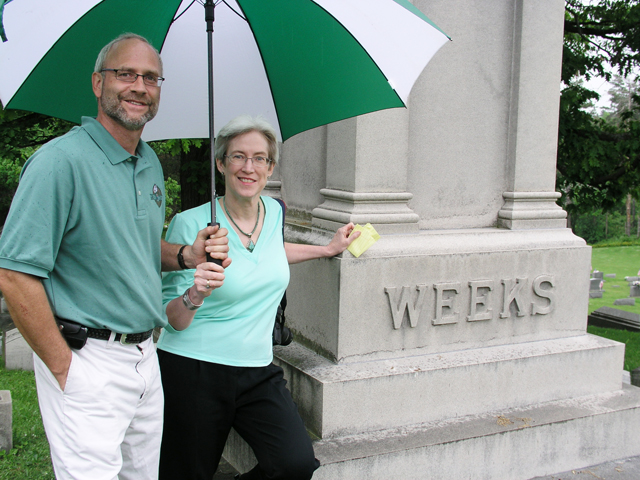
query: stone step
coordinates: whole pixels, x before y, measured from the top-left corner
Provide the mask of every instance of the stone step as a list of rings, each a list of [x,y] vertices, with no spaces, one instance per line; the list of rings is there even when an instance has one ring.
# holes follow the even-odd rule
[[[640,449],[640,387],[626,386],[620,390],[553,402],[548,402],[517,409],[500,410],[476,416],[468,416],[398,428],[315,441],[314,448],[322,467],[314,474],[314,480],[359,480],[365,479],[406,480],[477,480],[481,479],[502,480],[525,480],[534,477],[582,468],[599,463],[637,455]],[[256,464],[249,446],[233,431],[223,455],[238,471],[248,471]]]
[[[618,390],[621,388],[624,345],[604,338],[586,334],[575,337],[461,351],[341,365],[334,364],[295,343],[289,346],[277,349],[275,362],[282,366],[301,415],[310,431],[322,439],[477,414],[507,408],[516,408],[538,403]]]

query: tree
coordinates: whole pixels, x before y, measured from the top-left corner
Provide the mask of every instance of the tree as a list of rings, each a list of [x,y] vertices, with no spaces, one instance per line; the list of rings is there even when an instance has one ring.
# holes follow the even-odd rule
[[[211,180],[210,145],[209,139],[185,139],[154,142],[150,144],[160,157],[166,175],[174,175],[180,179],[180,209],[184,210],[198,206],[211,200]],[[216,195],[224,195],[224,180],[221,175],[216,175]],[[178,160],[179,166],[175,172],[171,172],[166,163],[167,156]]]
[[[600,0],[588,5],[579,0],[565,0],[565,32],[562,77],[564,87],[561,92],[557,187],[563,195],[562,201],[569,214],[592,211],[601,207],[604,211],[611,211],[630,193],[636,196],[640,185],[640,122],[631,114],[622,114],[617,121],[597,115],[590,107],[598,97],[597,93],[589,90],[583,86],[581,79],[602,76],[608,80],[612,80],[612,72],[624,77],[630,76],[640,64],[640,0]]]
[[[68,122],[39,114],[14,110],[6,111],[0,108],[0,224],[3,224],[7,214],[18,183],[20,172],[25,162],[42,144],[67,132],[74,125]]]
[[[611,97],[611,106],[605,110],[609,113],[608,120],[618,122],[627,117],[631,118],[636,121],[640,120],[640,84],[638,81],[638,76],[632,76],[625,78],[618,75],[614,75],[611,81],[612,87],[608,92]]]

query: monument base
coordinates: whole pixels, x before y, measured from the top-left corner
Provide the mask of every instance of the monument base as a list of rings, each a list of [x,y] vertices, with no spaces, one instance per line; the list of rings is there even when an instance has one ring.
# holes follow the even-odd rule
[[[358,480],[367,479],[404,480],[420,479],[441,480],[461,479],[524,480],[636,455],[640,452],[640,437],[636,434],[640,426],[640,387],[626,386],[618,391],[553,402],[547,402],[521,409],[512,409],[389,430],[315,441],[314,448],[322,467],[314,474],[314,480]],[[240,471],[247,471],[255,465],[255,459],[250,449],[236,433],[232,432],[223,456]]]
[[[277,350],[275,361],[283,367],[291,390],[314,441],[315,452],[322,465],[313,478],[322,480],[401,479],[528,479],[640,454],[640,388],[622,385],[623,344],[587,334],[581,336],[502,346],[349,364],[335,364],[297,344]],[[255,459],[249,447],[233,432],[223,456],[239,471],[249,471],[255,464]]]

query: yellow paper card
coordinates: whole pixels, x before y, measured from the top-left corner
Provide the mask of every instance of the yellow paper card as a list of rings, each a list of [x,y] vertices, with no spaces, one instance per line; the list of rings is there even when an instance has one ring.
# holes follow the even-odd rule
[[[379,235],[370,223],[367,223],[364,227],[358,224],[354,228],[351,235],[357,231],[361,232],[360,236],[354,241],[351,244],[348,248],[349,252],[357,258],[375,243],[380,237]]]

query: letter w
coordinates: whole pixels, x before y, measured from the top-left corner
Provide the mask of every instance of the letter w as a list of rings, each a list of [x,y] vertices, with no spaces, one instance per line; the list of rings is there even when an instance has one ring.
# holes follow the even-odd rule
[[[415,303],[410,302],[411,298],[411,287],[403,286],[398,299],[397,287],[385,287],[385,292],[388,297],[393,320],[394,329],[400,329],[403,321],[405,311],[407,310],[410,326],[416,328],[421,312],[422,306],[424,302],[425,293],[427,289],[427,285],[418,285],[415,287],[418,292],[418,297]]]

